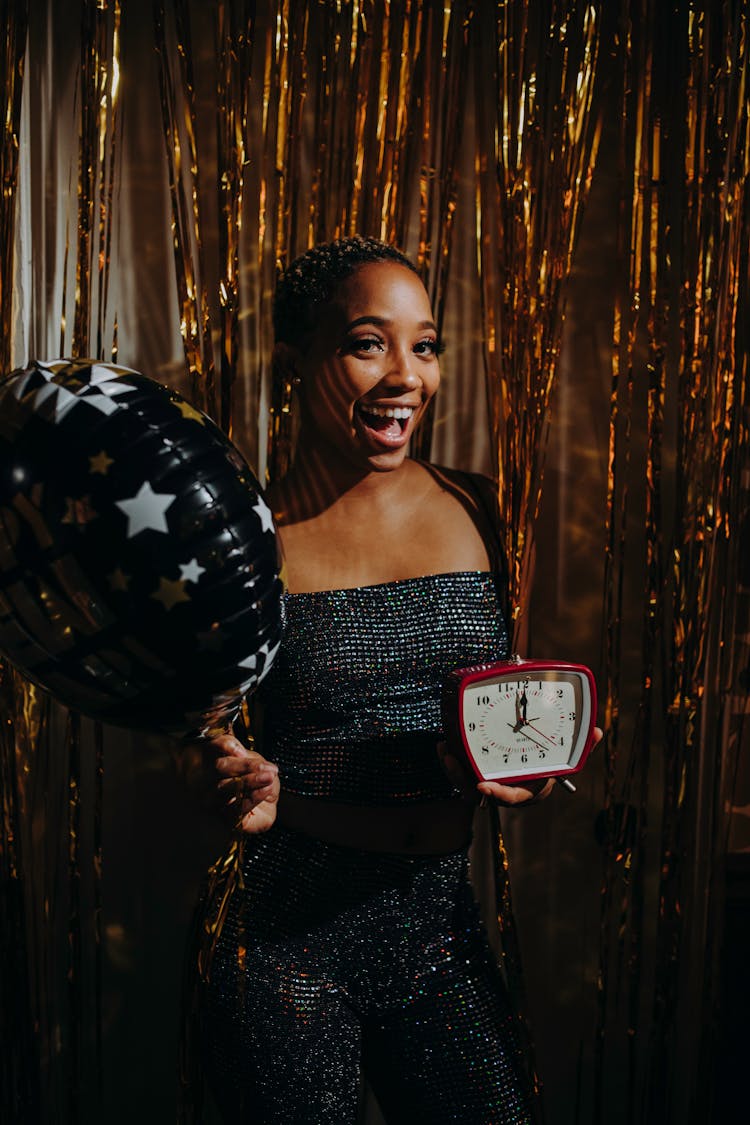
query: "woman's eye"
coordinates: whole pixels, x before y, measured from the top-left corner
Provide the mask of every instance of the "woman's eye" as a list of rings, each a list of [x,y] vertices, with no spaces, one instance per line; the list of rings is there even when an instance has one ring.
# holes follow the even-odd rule
[[[346,350],[348,351],[363,352],[367,353],[382,349],[383,345],[381,339],[374,337],[363,337],[349,341]]]
[[[420,341],[414,346],[415,353],[421,355],[432,355],[437,356],[441,354],[444,349],[441,340],[431,338]]]

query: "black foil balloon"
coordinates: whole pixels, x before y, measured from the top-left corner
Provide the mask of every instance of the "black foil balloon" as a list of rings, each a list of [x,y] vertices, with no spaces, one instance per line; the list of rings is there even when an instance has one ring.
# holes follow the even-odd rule
[[[174,392],[135,371],[90,360],[34,362],[0,380],[0,650],[24,674],[64,703],[94,718],[121,725],[192,734],[232,720],[243,696],[254,688],[271,666],[281,634],[281,587],[276,539],[271,515],[255,478],[234,446],[211,421]]]

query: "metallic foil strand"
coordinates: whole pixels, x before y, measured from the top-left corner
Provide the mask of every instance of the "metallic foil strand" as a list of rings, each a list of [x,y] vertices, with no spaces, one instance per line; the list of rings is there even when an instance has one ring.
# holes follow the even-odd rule
[[[0,151],[0,183],[2,187],[2,198],[0,202],[0,314],[3,332],[0,347],[0,370],[7,370],[10,363],[13,290],[12,291],[16,191],[18,172],[19,133],[28,22],[28,4],[4,0],[1,8],[5,33],[5,48],[0,57],[3,98],[3,130]]]
[[[175,268],[180,310],[180,330],[195,404],[214,418],[219,417],[215,393],[215,374],[209,305],[204,279],[201,216],[197,179],[196,115],[190,25],[186,2],[179,0],[174,5],[175,20],[174,41],[169,38],[164,3],[154,0],[154,27],[158,59],[162,118],[169,176]],[[175,54],[179,62],[180,100],[173,65]]]

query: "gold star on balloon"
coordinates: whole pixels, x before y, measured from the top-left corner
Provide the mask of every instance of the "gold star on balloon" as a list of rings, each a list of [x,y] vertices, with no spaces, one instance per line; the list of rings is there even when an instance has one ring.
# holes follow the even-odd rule
[[[89,523],[92,519],[96,518],[98,514],[91,504],[89,495],[79,498],[75,498],[65,497],[67,508],[66,512],[61,522],[65,524],[70,524],[78,526],[84,526]]]
[[[183,400],[184,401],[175,402],[175,405],[184,418],[194,420],[203,425],[205,420],[202,414],[187,402]]]
[[[155,599],[160,601],[164,606],[168,610],[178,603],[191,601],[190,596],[185,590],[185,583],[183,579],[171,580],[164,577],[160,577],[160,582],[159,589],[150,595]]]
[[[108,581],[111,588],[116,591],[127,592],[130,580],[130,576],[125,574],[119,566],[108,577]]]
[[[90,473],[97,473],[102,475],[106,475],[110,467],[115,461],[108,456],[103,449],[98,454],[89,458],[90,468]]]

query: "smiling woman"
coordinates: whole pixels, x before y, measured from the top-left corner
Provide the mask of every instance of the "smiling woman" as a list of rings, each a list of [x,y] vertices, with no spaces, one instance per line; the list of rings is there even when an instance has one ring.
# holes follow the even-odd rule
[[[506,584],[491,482],[409,459],[409,440],[439,385],[439,340],[427,294],[412,265],[397,250],[374,240],[354,238],[315,248],[294,263],[280,283],[275,303],[276,365],[299,390],[300,426],[293,468],[268,492],[284,556],[286,629],[276,664],[259,691],[262,754],[249,750],[229,733],[216,740],[221,787],[235,800],[246,836],[241,874],[227,910],[204,991],[203,1036],[208,1075],[227,1121],[346,1123],[356,1121],[361,1070],[373,1085],[388,1122],[491,1122],[508,1125],[529,1121],[527,1083],[502,980],[490,953],[468,882],[467,855],[474,806],[482,795],[510,804],[529,803],[549,791],[543,780],[516,787],[470,782],[441,758],[440,688],[451,669],[507,656]]]

